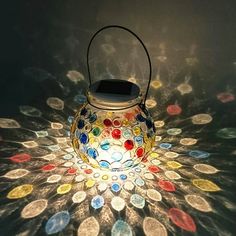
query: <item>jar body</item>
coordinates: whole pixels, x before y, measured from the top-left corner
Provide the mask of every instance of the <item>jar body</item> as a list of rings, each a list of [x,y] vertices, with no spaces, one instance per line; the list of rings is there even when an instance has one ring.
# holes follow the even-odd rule
[[[103,170],[116,171],[122,171],[137,166],[141,161],[145,161],[149,152],[150,152],[153,146],[155,137],[155,129],[152,118],[146,109],[142,109],[138,104],[130,108],[119,110],[105,110],[96,108],[89,104],[85,104],[82,108],[78,110],[74,118],[71,128],[71,140],[75,151],[84,162],[95,168],[99,168]]]

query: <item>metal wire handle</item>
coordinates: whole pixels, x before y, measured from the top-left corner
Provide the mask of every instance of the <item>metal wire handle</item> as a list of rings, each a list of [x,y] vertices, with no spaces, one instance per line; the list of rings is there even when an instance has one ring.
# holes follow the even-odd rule
[[[103,27],[94,34],[91,39],[88,46],[87,51],[87,64],[88,74],[90,86],[91,86],[92,83],[90,70],[89,61],[89,55],[90,49],[92,42],[97,35],[102,31],[106,29],[113,28],[117,28],[122,29],[129,32],[130,33],[134,36],[135,36],[138,41],[140,42],[143,47],[148,59],[149,67],[149,78],[148,85],[146,90],[146,94],[145,94],[143,103],[144,105],[147,98],[148,93],[150,85],[152,73],[152,69],[150,57],[148,51],[146,47],[140,38],[133,32],[129,29],[125,27],[118,25],[109,25],[104,27]]]

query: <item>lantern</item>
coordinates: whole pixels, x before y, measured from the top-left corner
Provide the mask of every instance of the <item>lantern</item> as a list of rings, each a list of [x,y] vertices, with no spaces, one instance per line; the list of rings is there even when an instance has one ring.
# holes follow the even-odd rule
[[[153,146],[155,133],[155,129],[152,118],[145,107],[145,103],[151,79],[151,63],[149,55],[145,46],[138,36],[128,29],[121,26],[112,25],[104,27],[95,33],[89,44],[87,52],[87,62],[90,85],[87,94],[87,103],[77,111],[71,126],[71,140],[75,151],[83,161],[95,168],[99,168],[103,170],[116,171],[122,171],[137,166],[140,162],[145,161]],[[119,28],[128,31],[137,38],[142,45],[147,55],[150,69],[149,79],[145,96],[142,96],[139,86],[129,81],[116,79],[105,79],[92,83],[90,74],[89,63],[89,51],[92,41],[99,32],[112,27]]]

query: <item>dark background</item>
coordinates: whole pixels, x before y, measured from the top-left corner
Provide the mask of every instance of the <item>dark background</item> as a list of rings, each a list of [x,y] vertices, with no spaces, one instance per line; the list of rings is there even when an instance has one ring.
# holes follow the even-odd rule
[[[219,83],[225,84],[225,80],[230,80],[231,86],[235,87],[236,37],[236,1],[207,0],[203,1],[192,0],[162,1],[151,0],[147,1],[124,1],[110,1],[106,0],[94,1],[73,1],[69,0],[43,1],[22,0],[6,2],[1,5],[2,15],[1,45],[0,62],[1,66],[0,83],[0,111],[2,116],[9,116],[15,113],[19,104],[36,104],[40,98],[51,95],[60,96],[66,96],[62,88],[55,81],[63,81],[67,71],[71,69],[80,70],[87,78],[85,62],[86,49],[90,38],[95,31],[104,25],[113,24],[120,24],[133,30],[141,37],[147,46],[153,59],[156,47],[158,51],[159,42],[166,42],[170,59],[181,52],[186,58],[192,45],[197,45],[197,56],[206,68],[210,68],[215,75],[205,83],[211,87],[219,87]],[[49,73],[47,80],[39,81],[24,73],[24,69],[30,67],[39,68]]]

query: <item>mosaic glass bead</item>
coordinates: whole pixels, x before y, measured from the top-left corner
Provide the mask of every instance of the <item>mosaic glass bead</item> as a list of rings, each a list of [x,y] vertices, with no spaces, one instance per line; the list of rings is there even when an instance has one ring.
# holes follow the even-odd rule
[[[121,137],[121,130],[119,129],[114,129],[112,132],[112,137],[115,139],[120,139]]]
[[[124,148],[125,146],[126,150],[132,150],[134,146],[134,144],[132,140],[126,140],[124,143]]]

